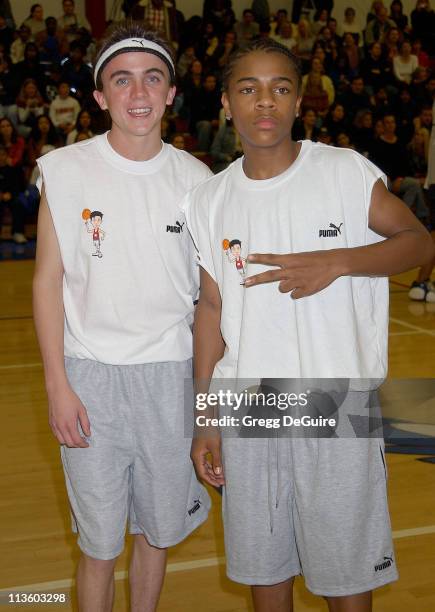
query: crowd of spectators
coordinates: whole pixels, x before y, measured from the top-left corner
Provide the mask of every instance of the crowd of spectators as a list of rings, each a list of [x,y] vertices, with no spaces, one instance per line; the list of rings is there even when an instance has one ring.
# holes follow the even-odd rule
[[[145,20],[150,28],[163,34],[173,43],[177,58],[178,82],[176,99],[164,119],[162,129],[164,139],[199,156],[218,173],[242,153],[237,130],[224,118],[220,101],[220,76],[231,52],[257,38],[271,37],[287,47],[300,58],[303,72],[301,115],[294,125],[293,135],[297,140],[306,138],[330,145],[355,149],[375,162],[389,177],[391,189],[409,205],[424,223],[430,224],[430,201],[422,188],[426,176],[435,86],[435,14],[427,0],[418,0],[410,15],[404,15],[401,0],[393,0],[389,7],[379,0],[373,2],[367,15],[357,15],[353,7],[347,7],[342,16],[331,17],[331,3],[319,1],[315,12],[302,9],[302,3],[294,2],[291,15],[284,8],[271,15],[267,0],[254,0],[237,21],[231,0],[204,0],[202,15],[186,19],[171,0],[127,0],[122,4],[126,17]],[[29,15],[22,24],[13,24],[10,15],[0,13],[0,199],[11,209],[13,238],[18,244],[25,241],[24,222],[35,211],[38,203],[36,158],[54,148],[69,145],[105,131],[109,127],[108,118],[98,107],[93,97],[92,65],[98,44],[85,17],[78,14],[73,0],[63,0],[59,5],[60,17],[46,16],[40,3],[29,6]],[[0,224],[4,211],[3,204],[0,208]]]

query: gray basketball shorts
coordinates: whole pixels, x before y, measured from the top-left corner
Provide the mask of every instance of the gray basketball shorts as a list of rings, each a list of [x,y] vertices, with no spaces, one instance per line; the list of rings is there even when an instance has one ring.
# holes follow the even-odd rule
[[[223,499],[223,512],[228,577],[234,581],[250,585],[273,585],[302,573],[308,589],[315,594],[326,596],[344,596],[368,591],[397,579],[386,493],[386,474],[383,439],[363,438],[348,439],[262,438],[223,438],[223,463],[226,482]]]
[[[193,417],[193,400],[185,399],[186,386],[189,390],[192,373],[191,360],[184,362],[170,362],[120,366],[103,364],[90,360],[65,358],[67,379],[87,410],[91,429],[88,448],[60,448],[72,515],[73,529],[79,533],[78,543],[82,551],[91,557],[104,560],[117,557],[123,549],[127,520],[132,534],[143,534],[151,545],[162,548],[174,545],[181,541],[206,519],[210,506],[208,494],[196,478],[190,458],[191,439],[185,436],[185,418]]]

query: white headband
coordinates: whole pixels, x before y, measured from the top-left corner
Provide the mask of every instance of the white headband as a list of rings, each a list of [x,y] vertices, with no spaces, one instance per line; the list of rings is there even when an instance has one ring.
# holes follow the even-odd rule
[[[160,44],[143,38],[129,38],[115,43],[103,52],[96,65],[94,71],[94,79],[96,84],[98,75],[103,65],[114,55],[123,50],[125,52],[138,50],[149,51],[161,57],[168,65],[172,77],[175,76],[175,69],[173,61],[170,55]]]

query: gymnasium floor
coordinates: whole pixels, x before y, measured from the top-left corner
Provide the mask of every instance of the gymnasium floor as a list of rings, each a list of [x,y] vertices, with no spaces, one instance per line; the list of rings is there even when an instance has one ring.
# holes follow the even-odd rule
[[[70,602],[64,605],[26,605],[26,609],[37,610],[54,609],[75,610],[72,580],[78,553],[69,530],[68,509],[56,442],[49,431],[42,369],[31,317],[31,281],[33,261],[0,261],[0,396],[2,431],[0,450],[0,534],[0,605],[7,602],[7,591],[23,591],[67,594]],[[374,608],[375,612],[433,612],[435,608],[435,464],[419,462],[413,454],[388,455],[390,504],[400,581],[376,592]],[[239,612],[251,610],[248,590],[225,579],[223,542],[218,495],[213,493],[213,511],[208,521],[189,539],[170,553],[168,572],[159,610],[163,612]],[[413,277],[412,273],[391,279],[390,378],[415,378],[416,392],[425,384],[417,379],[434,377],[435,369],[435,306],[408,302],[406,287]],[[327,610],[322,601],[307,592],[301,579],[296,579],[296,612]],[[127,554],[123,554],[117,569],[117,587],[115,611],[127,611],[127,593],[125,575]],[[435,405],[433,400],[419,406],[419,420],[435,432]],[[390,416],[413,420],[413,406],[405,403],[400,414],[389,411]],[[18,610],[25,607],[13,604],[4,609]]]

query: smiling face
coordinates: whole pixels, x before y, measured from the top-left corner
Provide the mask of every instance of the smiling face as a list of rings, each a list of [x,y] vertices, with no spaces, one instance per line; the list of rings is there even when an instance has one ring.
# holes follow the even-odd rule
[[[268,52],[257,50],[241,57],[234,66],[227,88],[222,97],[222,102],[227,116],[232,116],[234,124],[239,134],[244,147],[255,148],[275,148],[280,146],[284,141],[288,142],[291,137],[291,129],[300,105],[301,99],[298,94],[298,77],[295,68],[287,56],[279,52]]]
[[[110,60],[103,70],[101,75],[103,87],[102,91],[95,91],[94,96],[102,110],[108,110],[112,120],[111,133],[115,143],[117,138],[124,141],[137,137],[150,137],[156,144],[160,143],[160,124],[167,105],[172,103],[175,93],[175,87],[170,85],[169,71],[165,63],[160,58],[153,54],[145,52],[127,52],[119,55]]]

